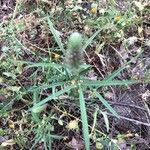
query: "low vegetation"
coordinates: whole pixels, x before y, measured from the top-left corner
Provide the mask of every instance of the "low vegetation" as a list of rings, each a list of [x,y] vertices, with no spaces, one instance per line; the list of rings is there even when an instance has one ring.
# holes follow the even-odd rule
[[[150,112],[149,108],[150,88],[150,22],[150,5],[149,1],[128,1],[113,0],[91,1],[73,0],[59,1],[37,0],[33,1],[29,0],[10,0],[8,2],[2,0],[0,6],[0,73],[0,148],[4,149],[24,150],[28,149],[51,150],[68,149],[83,150],[108,150],[106,149],[117,150],[131,149],[144,150],[149,149],[150,133]]]

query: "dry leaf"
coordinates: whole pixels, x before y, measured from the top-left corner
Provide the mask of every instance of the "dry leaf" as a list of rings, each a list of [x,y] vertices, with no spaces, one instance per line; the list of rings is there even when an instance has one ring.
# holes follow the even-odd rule
[[[141,4],[143,3],[136,1],[134,1],[134,2],[136,6],[136,8],[137,6],[139,10],[142,11],[144,9],[144,5]]]
[[[133,37],[130,37],[127,39],[127,43],[130,45],[134,45],[136,41],[137,43],[138,39],[138,38],[134,36],[131,36]]]
[[[60,118],[58,121],[59,125],[63,126],[63,122]]]
[[[143,31],[143,28],[142,27],[138,27],[138,34],[141,35]]]
[[[4,81],[2,77],[0,77],[0,83],[4,83],[2,82]]]
[[[2,147],[11,146],[15,144],[16,143],[13,139],[9,139],[11,140],[8,140],[2,143],[1,145]]]
[[[91,6],[91,10],[89,11],[93,14],[96,14],[97,12],[97,4],[94,4],[94,2]]]
[[[121,139],[122,140],[118,140],[117,144],[121,150],[126,150],[127,148],[127,142],[125,140]]]
[[[81,139],[77,139],[73,137],[71,141],[68,143],[66,143],[67,146],[72,148],[76,150],[80,150],[83,149],[84,145],[83,146],[83,141]]]
[[[11,120],[10,119],[8,123],[9,127],[10,128],[14,129],[15,125],[14,127],[14,122]]]
[[[96,149],[98,150],[102,150],[104,148],[102,144],[103,143],[97,142],[96,143]]]
[[[19,86],[8,86],[7,89],[8,90],[15,92],[20,92],[18,91],[22,88]]]
[[[114,20],[117,22],[119,22],[122,18],[122,16],[116,16]]]
[[[145,46],[146,46],[150,47],[150,40],[146,40],[145,42]]]
[[[71,130],[74,130],[79,128],[78,125],[78,120],[71,120],[66,127]]]

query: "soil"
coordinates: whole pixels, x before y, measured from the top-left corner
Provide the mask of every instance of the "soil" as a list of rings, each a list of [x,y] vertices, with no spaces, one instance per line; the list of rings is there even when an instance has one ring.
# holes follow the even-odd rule
[[[8,17],[11,16],[13,11],[14,11],[15,5],[15,0],[0,0],[0,22],[4,20]]]

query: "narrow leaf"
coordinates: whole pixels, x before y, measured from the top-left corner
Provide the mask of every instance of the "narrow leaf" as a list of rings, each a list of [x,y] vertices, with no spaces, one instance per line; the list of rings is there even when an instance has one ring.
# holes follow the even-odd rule
[[[42,67],[47,68],[51,67],[56,68],[59,70],[58,68],[63,67],[64,67],[64,65],[53,63],[55,62],[49,63],[45,63],[41,62],[37,63],[38,62],[24,61],[16,60],[15,59],[15,63],[23,64],[27,64],[28,66],[27,65],[28,68],[37,67]],[[13,60],[9,60],[12,62],[14,62]]]
[[[119,73],[125,69],[125,65],[124,67],[122,67],[117,70],[113,72],[104,79],[108,81],[109,81],[113,79],[117,76],[119,75]]]
[[[56,41],[60,49],[61,50],[63,51],[61,52],[65,52],[62,41],[61,40],[57,30],[53,27],[53,24],[50,20],[48,16],[47,18],[48,24],[51,31],[54,37],[54,38]]]
[[[100,33],[101,29],[97,31],[86,41],[86,42],[83,46],[82,48],[85,52],[85,50],[92,42],[95,37]]]
[[[125,69],[127,65],[129,65],[132,61],[137,59],[143,52],[143,50],[139,53],[129,61],[128,62],[123,65],[125,66],[123,66],[112,73],[105,78],[105,80],[111,80],[115,78],[115,77],[119,75],[119,73]]]
[[[110,105],[97,91],[95,91],[95,96],[98,97],[98,98],[102,103],[114,116],[118,117],[118,114],[117,113]]]
[[[53,67],[58,68],[63,66],[53,63],[34,63],[30,65],[29,64],[28,68],[35,67]]]
[[[80,109],[81,113],[82,127],[83,133],[85,144],[85,146],[86,150],[90,150],[90,146],[89,133],[88,124],[88,120],[87,116],[85,103],[83,93],[81,86],[79,86],[79,95]]]
[[[56,82],[58,83],[54,83],[47,85],[43,85],[39,86],[41,85],[35,86],[31,86],[25,93],[25,94],[31,92],[42,90],[46,90],[46,89],[55,87],[60,86],[66,83],[67,82]]]
[[[128,85],[132,84],[139,83],[139,81],[133,80],[121,80],[123,81],[119,80],[111,80],[113,81],[105,80],[100,81],[102,80],[84,80],[84,83],[83,81],[82,85],[87,86],[100,87],[105,86],[109,86],[120,85],[118,86]]]
[[[74,89],[74,86],[72,85],[70,86],[68,86],[61,90],[49,96],[43,100],[36,104],[31,108],[31,110],[40,106],[55,98],[66,92],[70,91],[73,87]]]

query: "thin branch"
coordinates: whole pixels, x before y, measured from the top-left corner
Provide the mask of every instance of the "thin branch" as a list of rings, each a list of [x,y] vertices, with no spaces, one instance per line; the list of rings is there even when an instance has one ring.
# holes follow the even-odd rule
[[[150,124],[148,123],[143,122],[133,119],[122,116],[118,115],[119,118],[122,119],[129,121],[137,125],[140,125],[138,124],[143,125],[150,127]],[[115,117],[113,114],[107,113],[110,117],[111,116]]]
[[[110,101],[108,102],[112,105],[117,105],[122,106],[135,108],[140,109],[146,111],[146,109],[135,105],[131,105],[127,103],[125,105],[125,103],[111,102]]]

